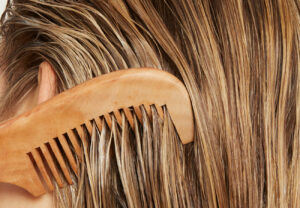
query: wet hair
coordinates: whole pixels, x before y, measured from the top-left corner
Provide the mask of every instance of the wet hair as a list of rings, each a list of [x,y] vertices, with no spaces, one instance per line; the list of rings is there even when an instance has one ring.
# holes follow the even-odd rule
[[[77,158],[80,169],[79,176],[73,175],[74,184],[55,191],[57,207],[300,207],[300,76],[299,41],[300,5],[298,0],[225,1],[209,0],[74,0],[9,0],[6,11],[1,19],[1,66],[6,83],[0,106],[0,114],[4,120],[14,113],[19,104],[30,92],[36,88],[39,64],[46,60],[53,66],[58,79],[57,93],[61,92],[96,76],[125,68],[152,67],[167,71],[175,75],[185,84],[191,99],[195,123],[194,142],[186,145],[181,144],[166,107],[164,111],[164,118],[159,117],[154,106],[149,116],[142,106],[143,121],[139,122],[135,117],[135,131],[130,128],[124,114],[122,114],[123,123],[119,127],[112,114],[112,129],[105,126],[101,133],[95,125],[91,135],[85,134],[88,142],[81,145],[84,151],[81,160]]]

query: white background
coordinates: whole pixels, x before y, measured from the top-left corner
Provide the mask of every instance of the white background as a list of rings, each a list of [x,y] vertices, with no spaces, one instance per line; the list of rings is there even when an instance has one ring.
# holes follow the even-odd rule
[[[0,0],[0,16],[1,16],[5,8],[7,1],[8,0]]]

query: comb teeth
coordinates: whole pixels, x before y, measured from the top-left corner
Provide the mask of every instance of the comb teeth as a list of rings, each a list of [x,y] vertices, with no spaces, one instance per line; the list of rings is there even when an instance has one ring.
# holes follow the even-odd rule
[[[60,173],[62,173],[65,180],[70,184],[72,184],[72,181],[68,165],[70,165],[75,173],[77,173],[77,169],[76,165],[75,160],[72,154],[68,144],[64,142],[63,138],[61,137],[59,138],[51,139],[48,143],[44,144],[28,153],[29,156],[41,181],[44,185],[46,190],[52,191],[54,188],[51,179],[52,178],[55,180],[59,187],[63,187],[63,181]],[[67,164],[65,159],[66,158],[69,160]],[[66,156],[65,158],[64,153]]]
[[[116,118],[117,123],[122,127],[122,117],[120,112],[123,111],[132,129],[134,128],[133,119],[133,113],[135,113],[139,121],[142,122],[142,112],[139,105],[132,107],[120,109],[106,114],[100,117],[92,119],[80,125],[53,139],[28,153],[31,160],[41,181],[44,185],[46,190],[52,191],[54,188],[52,179],[55,180],[59,187],[63,187],[65,180],[68,184],[72,184],[71,169],[78,176],[78,170],[77,163],[73,154],[76,154],[80,161],[81,159],[82,149],[80,145],[80,142],[87,144],[85,133],[85,128],[90,136],[92,135],[93,123],[101,131],[103,126],[102,122],[106,122],[110,129],[112,126],[112,115]],[[163,118],[163,113],[162,106],[154,105],[160,117]],[[143,105],[150,119],[152,114],[151,109],[151,105],[145,106]]]
[[[52,191],[54,188],[51,180],[46,169],[45,163],[43,161],[42,155],[40,153],[40,148],[37,148],[31,152],[31,160],[35,162],[33,162],[37,172],[44,185],[45,186],[46,186],[48,190]]]
[[[82,144],[90,145],[91,139],[84,134],[91,136],[93,123],[102,131],[103,125],[109,124],[107,128],[111,128],[112,123],[122,127],[120,115],[125,116],[122,122],[127,121],[134,131],[137,123],[142,123],[148,113],[147,121],[151,121],[152,113],[156,106],[155,115],[164,116],[161,107],[166,105],[182,144],[193,142],[194,132],[194,117],[189,94],[183,83],[173,75],[162,70],[147,68],[130,69],[120,70],[96,77],[57,95],[47,101],[24,113],[1,123],[0,124],[0,181],[22,187],[34,196],[40,196],[57,184],[62,186],[67,183],[72,183],[72,179],[76,178],[77,164],[82,159]],[[49,118],[56,118],[49,123]],[[139,108],[143,104],[143,108]]]

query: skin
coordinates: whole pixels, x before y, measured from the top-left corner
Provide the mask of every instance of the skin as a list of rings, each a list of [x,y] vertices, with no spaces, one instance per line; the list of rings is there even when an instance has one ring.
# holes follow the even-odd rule
[[[40,207],[47,208],[54,207],[53,197],[52,193],[47,193],[39,197],[35,198],[29,193],[23,189],[14,185],[4,183],[0,183],[0,208],[42,208]],[[48,62],[43,62],[39,67],[38,84],[38,88],[29,95],[24,99],[18,108],[16,114],[10,116],[12,117],[21,114],[33,108],[37,105],[49,99],[55,95],[56,83],[56,76],[54,70]],[[3,91],[3,86],[5,82],[4,78],[0,76],[0,96]]]

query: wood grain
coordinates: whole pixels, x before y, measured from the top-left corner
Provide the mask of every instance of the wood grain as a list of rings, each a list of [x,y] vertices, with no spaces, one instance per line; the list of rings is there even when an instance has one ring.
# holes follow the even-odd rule
[[[123,110],[131,126],[133,126],[133,117],[128,107],[133,107],[136,111],[138,118],[141,119],[141,113],[138,107],[143,104],[150,114],[150,105],[154,104],[158,110],[159,115],[164,116],[160,106],[166,105],[173,122],[183,144],[193,141],[194,127],[193,114],[189,97],[185,87],[177,78],[170,74],[161,70],[147,68],[133,69],[121,70],[100,76],[68,90],[37,106],[32,110],[0,124],[0,182],[10,183],[22,187],[35,196],[45,193],[45,189],[42,184],[27,153],[33,152],[36,157],[36,149],[44,144],[49,143],[68,183],[72,183],[71,178],[60,151],[53,139],[58,137],[64,147],[68,144],[62,139],[62,135],[67,133],[75,150],[76,154],[80,154],[80,148],[71,130],[85,123],[90,131],[92,126],[88,122],[94,119],[98,125],[102,124],[98,116],[104,116],[108,119],[107,124],[111,125],[110,117],[109,113]],[[53,166],[53,161],[47,153],[45,156],[56,179],[60,178]],[[65,152],[71,167],[75,170],[75,161],[68,148]],[[44,169],[38,160],[39,167],[42,167],[42,173],[47,177]],[[48,185],[52,189],[49,178],[46,178]],[[119,113],[116,118],[119,123],[121,121]],[[59,179],[58,184],[63,184]],[[43,147],[43,153],[47,150]]]

